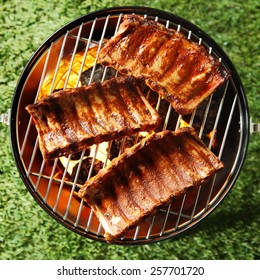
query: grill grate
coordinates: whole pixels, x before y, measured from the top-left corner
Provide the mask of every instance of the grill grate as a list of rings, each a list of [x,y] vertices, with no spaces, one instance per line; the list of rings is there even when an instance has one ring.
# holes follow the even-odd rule
[[[38,137],[33,122],[29,115],[25,112],[24,107],[38,99],[42,87],[50,72],[54,73],[52,83],[49,90],[49,94],[55,90],[55,82],[61,70],[62,61],[69,58],[69,64],[63,86],[64,90],[68,86],[70,77],[73,73],[73,64],[77,53],[82,52],[83,58],[77,74],[77,80],[74,86],[78,87],[80,83],[80,78],[84,70],[84,64],[93,44],[97,45],[97,50],[89,81],[90,85],[96,72],[98,54],[104,40],[116,32],[120,24],[123,13],[94,18],[84,21],[70,29],[65,30],[61,35],[50,43],[41,54],[27,76],[20,94],[18,110],[16,131],[17,135],[19,159],[21,160],[28,186],[36,199],[45,209],[51,215],[64,225],[77,232],[88,237],[104,241],[104,230],[91,209],[81,200],[77,197],[76,193],[81,186],[77,183],[86,151],[82,151],[78,163],[77,170],[74,180],[70,179],[68,170],[72,160],[72,156],[68,156],[66,165],[62,165],[59,158],[50,163],[43,162],[39,149]],[[129,231],[118,243],[133,243],[137,244],[159,240],[173,236],[189,228],[206,216],[213,210],[215,205],[219,203],[227,192],[230,185],[229,179],[234,176],[239,160],[239,153],[242,143],[243,120],[241,118],[241,108],[240,99],[237,87],[231,75],[228,80],[196,110],[190,116],[181,116],[176,113],[168,102],[158,97],[154,100],[154,93],[149,92],[147,99],[152,102],[158,111],[163,111],[165,115],[162,130],[169,129],[177,129],[181,126],[183,121],[197,130],[199,136],[205,143],[225,164],[224,170],[214,176],[206,186],[200,186],[193,189],[163,208],[155,215],[146,219],[141,225]],[[204,45],[211,54],[215,56],[223,63],[223,57],[219,57],[214,48],[210,46],[194,31],[190,30],[178,23],[178,18],[174,21],[143,14],[143,16],[162,22],[167,27],[173,28],[185,34],[188,39]],[[93,149],[93,156],[89,173],[88,180],[92,175],[94,163],[101,145],[95,145]],[[113,140],[106,145],[108,150],[102,167],[108,164],[110,152]],[[106,80],[107,67],[105,67],[102,77],[102,81]],[[123,151],[126,138],[123,138],[119,154]],[[207,137],[207,129],[212,132],[211,136]],[[139,136],[137,134],[134,142],[138,142]],[[33,78],[37,83],[30,85]],[[214,140],[218,143],[217,147],[214,146]]]

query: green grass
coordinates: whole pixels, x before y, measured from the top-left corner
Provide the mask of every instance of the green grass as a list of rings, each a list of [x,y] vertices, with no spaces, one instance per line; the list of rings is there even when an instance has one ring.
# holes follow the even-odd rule
[[[260,165],[259,161],[260,149],[260,135],[251,135],[247,157],[239,178],[228,196],[212,214],[191,231],[177,239],[173,239],[149,245],[128,247],[124,246],[109,245],[86,239],[68,230],[56,222],[38,205],[27,191],[19,176],[11,151],[9,128],[0,123],[0,259],[260,259],[260,234],[259,230],[260,216]],[[226,52],[234,64],[241,78],[247,95],[251,116],[255,122],[260,122],[259,65],[260,58],[259,49],[260,6],[258,0],[241,1],[205,1],[201,0],[189,1],[162,0],[148,1],[126,1],[118,0],[116,5],[140,5],[149,6],[169,11],[187,19],[195,24],[208,33]],[[51,0],[41,1],[36,0],[26,1],[0,1],[0,113],[4,113],[11,107],[14,90],[20,75],[31,55],[45,39],[59,28],[78,17],[94,10],[114,6],[115,1],[110,0],[96,1],[81,1],[71,0],[55,1]]]

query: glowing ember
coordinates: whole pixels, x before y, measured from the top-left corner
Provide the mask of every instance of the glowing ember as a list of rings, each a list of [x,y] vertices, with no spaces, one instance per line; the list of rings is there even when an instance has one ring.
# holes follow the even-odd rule
[[[190,127],[190,125],[182,119],[180,119],[180,128],[186,127]]]
[[[69,73],[68,70],[70,69],[71,57],[66,58],[61,60],[58,71],[54,80],[55,71],[51,72],[44,81],[38,97],[38,99],[44,98],[56,90],[67,88],[74,88],[81,85],[78,81],[80,72],[82,67],[82,72],[83,72],[92,67],[94,64],[97,52],[97,46],[95,45],[90,48],[87,55],[85,60],[83,64],[84,53],[83,51],[75,54],[75,56],[71,66],[71,70]],[[65,85],[66,81],[68,83]]]
[[[207,134],[207,136],[209,139],[210,140],[212,139],[212,147],[215,148],[218,146],[217,139],[217,130],[215,130],[217,129],[213,130]],[[213,137],[213,139],[211,138]]]
[[[147,137],[153,133],[155,132],[153,131],[150,132],[146,131],[144,132],[140,132],[138,133],[139,137],[145,138],[146,137]]]
[[[107,154],[109,143],[107,142],[103,142],[98,145],[98,148],[97,145],[95,145],[91,146],[90,157],[94,158],[94,157],[107,165],[111,164],[110,163],[110,160],[108,158],[108,152]]]

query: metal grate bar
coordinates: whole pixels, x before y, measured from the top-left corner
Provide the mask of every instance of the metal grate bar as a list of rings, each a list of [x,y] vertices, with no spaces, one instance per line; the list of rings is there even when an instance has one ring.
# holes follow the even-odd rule
[[[79,209],[77,215],[76,220],[74,224],[75,227],[77,227],[80,219],[80,217],[84,203],[84,201],[82,198],[80,204]]]
[[[98,58],[99,53],[104,39],[105,33],[107,29],[108,23],[110,17],[109,14],[106,18],[102,32],[100,41],[99,43],[97,52],[95,61],[93,66],[92,69],[91,75],[89,81],[89,85],[90,85],[94,76],[95,70],[97,64]]]
[[[86,232],[88,232],[90,228],[92,219],[93,217],[93,211],[90,211],[89,217],[88,220],[87,225],[85,229]]]
[[[183,117],[179,114],[176,125],[175,130],[177,130],[180,126],[180,122],[182,118]]]
[[[64,85],[64,89],[66,89],[69,79],[73,64],[77,50],[81,34],[83,25],[83,23],[82,23],[79,28],[77,36],[76,41],[72,55],[71,59],[70,64]]]
[[[72,188],[70,193],[69,200],[67,204],[66,211],[64,215],[63,219],[66,220],[68,215],[72,199],[74,191],[75,191],[76,185],[81,167],[84,155],[85,155],[85,150],[83,150],[81,154],[80,161],[78,165],[75,177]]]
[[[220,149],[218,156],[219,159],[221,159],[223,150],[226,142],[227,135],[229,131],[230,126],[234,111],[238,96],[237,94],[236,94],[233,101],[229,116],[226,126]],[[214,187],[215,184],[214,184],[217,174],[215,174],[212,181],[210,189],[210,192],[208,197],[207,202],[205,209],[205,211],[209,208],[210,204],[210,201]]]
[[[47,200],[49,195],[50,190],[52,183],[56,168],[58,162],[58,158],[56,158],[53,165],[52,171],[48,185],[44,200],[43,200],[45,204]]]
[[[35,157],[38,147],[39,137],[37,134],[37,136],[34,147],[31,158],[30,157],[30,161],[27,171],[27,177],[28,177],[31,171],[31,170]]]
[[[192,127],[193,125],[194,120],[196,113],[196,108],[191,115],[189,125],[190,126]]]
[[[160,236],[162,236],[164,232],[168,218],[172,203],[170,203],[167,208],[167,210],[164,222],[160,233]]]
[[[161,97],[159,95],[156,106],[156,110],[158,111],[160,106],[161,101]]]
[[[188,38],[190,41],[191,37],[192,32],[189,30],[187,38]]]
[[[40,90],[41,87],[43,83],[46,72],[47,66],[49,61],[50,55],[52,49],[53,43],[51,43],[51,45],[49,49],[45,60],[43,69],[42,74],[41,76],[39,85],[36,96],[34,100],[35,101],[37,100]],[[29,121],[24,138],[22,145],[22,147],[20,151],[20,156],[22,159],[22,156],[24,152],[25,147],[28,139],[29,131],[32,123],[32,119],[30,116]]]
[[[85,49],[83,57],[81,66],[78,77],[76,84],[76,87],[78,87],[80,80],[81,75],[83,71],[84,65],[85,59],[86,61],[87,54],[89,50],[91,44],[94,31],[96,24],[97,19],[95,19],[92,24],[90,32],[89,37],[87,40],[87,45]]]
[[[99,223],[98,230],[97,229],[97,234],[98,236],[101,235],[102,225],[103,224]]]
[[[171,114],[172,108],[171,104],[169,104],[168,110],[166,115],[163,127],[163,129],[164,131],[167,127],[169,120]]]
[[[137,240],[140,229],[140,225],[136,227],[136,230],[134,235],[133,240]]]
[[[154,223],[156,217],[155,214],[152,218],[152,219],[150,223],[146,237],[146,239],[149,239],[151,234]]]
[[[161,96],[158,96],[158,98],[156,106],[156,110],[159,111],[160,106],[161,102]],[[166,24],[166,28],[170,27],[169,26],[169,20],[167,20]]]
[[[224,134],[222,143],[220,149],[218,156],[220,160],[222,157],[223,151],[226,141],[230,126],[234,111],[238,96],[237,93],[234,98],[233,103],[231,108],[230,113],[227,124],[225,129],[225,133]]]
[[[59,53],[58,60],[56,64],[56,65],[53,78],[52,83],[49,94],[51,94],[53,92],[55,83],[58,73],[58,72],[62,58],[63,58],[64,51],[68,36],[69,32],[68,29],[63,39],[61,48]]]
[[[198,202],[200,195],[201,189],[201,185],[199,185],[195,201],[194,205],[190,219],[191,221],[194,220],[194,217]]]
[[[174,230],[176,230],[178,228],[181,216],[181,215],[185,201],[186,197],[186,194],[184,194],[182,202],[179,213],[178,218],[176,222]]]
[[[205,127],[206,122],[208,115],[209,110],[211,103],[213,95],[211,95],[207,104],[207,106],[205,110],[202,122],[200,129],[199,136],[199,138],[201,138]]]
[[[182,213],[181,214],[178,212],[170,210],[169,213],[170,214],[176,216],[180,215],[180,216],[184,218],[188,218],[189,220],[190,216],[191,215],[187,215]],[[164,209],[166,208],[162,208],[161,207],[160,212],[165,212],[165,213],[169,210]]]
[[[218,111],[215,119],[214,126],[212,131],[213,131],[208,147],[211,150],[214,137],[215,137],[216,129],[218,125],[219,121],[220,115],[222,111],[223,106],[227,91],[227,90],[229,83],[229,79],[226,84],[226,87],[225,87],[223,95],[221,99]]]
[[[99,145],[96,145],[95,151],[91,164],[88,175],[87,180],[89,180],[91,176],[93,169],[96,157],[98,151]],[[84,202],[82,198],[81,201],[80,206],[78,211],[76,220],[75,225],[76,226],[78,225],[79,219],[82,211],[83,203]],[[91,210],[92,212],[92,209]]]
[[[67,181],[65,179],[63,180],[64,179],[52,178],[53,182],[59,183],[61,184],[65,184],[71,187],[73,186],[73,182]],[[34,176],[41,179],[41,178],[46,180],[50,180],[51,178],[50,176],[42,174],[39,172],[40,173],[32,172],[29,174],[32,176]],[[77,183],[76,188],[80,189],[79,188],[83,185],[78,184]],[[66,178],[66,173],[65,176]]]
[[[62,180],[60,181],[60,185],[56,200],[53,210],[55,213],[57,209],[57,208],[60,198],[64,184],[67,173],[68,168],[70,163],[71,155],[69,155],[68,160],[63,173]]]
[[[39,187],[40,179],[41,179],[45,164],[45,161],[42,161],[42,162],[39,173],[38,179],[35,186],[35,191],[37,191]]]

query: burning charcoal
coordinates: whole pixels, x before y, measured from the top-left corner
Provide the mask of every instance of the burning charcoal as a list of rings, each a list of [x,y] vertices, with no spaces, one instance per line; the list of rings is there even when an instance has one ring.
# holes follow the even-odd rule
[[[210,133],[214,126],[214,125],[219,107],[220,100],[218,99],[220,98],[213,98],[211,102],[210,109],[208,112],[207,117],[207,121],[206,121],[203,133],[206,135],[206,134]],[[201,123],[204,118],[205,111],[208,104],[209,99],[206,99],[197,109],[196,114],[194,120],[193,126],[198,132],[200,128],[201,127]]]
[[[117,139],[113,140],[111,148],[109,154],[109,159],[111,160],[114,158],[118,157],[120,151],[120,149],[122,154],[126,149],[131,147],[135,144],[136,138],[135,134],[134,136],[125,137],[121,139]]]
[[[104,73],[105,67],[99,64],[97,64],[95,68],[95,71],[91,82],[101,82]],[[82,86],[87,86],[89,83],[92,71],[93,71],[93,67],[90,68],[83,72],[80,78],[80,79]],[[110,67],[107,67],[105,77],[107,80],[112,78],[115,77],[116,73],[116,70]]]
[[[83,160],[82,163],[79,174],[77,179],[77,183],[82,185],[87,181],[88,175],[92,162],[93,158],[87,158]],[[91,176],[95,176],[103,166],[103,163],[100,161],[96,159],[92,170]],[[74,181],[75,179],[79,163],[74,166],[71,176],[71,180]]]
[[[52,93],[54,93],[62,90],[64,89],[60,88],[58,89],[54,89]]]

